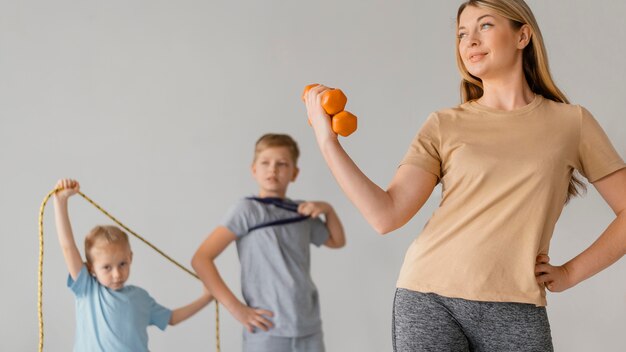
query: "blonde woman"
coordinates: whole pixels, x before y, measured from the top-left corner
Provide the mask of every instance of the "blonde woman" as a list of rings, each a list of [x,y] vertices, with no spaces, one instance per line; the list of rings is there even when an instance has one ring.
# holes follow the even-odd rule
[[[383,234],[401,227],[417,213],[438,183],[442,183],[442,198],[439,206],[415,241],[409,246],[397,283],[393,316],[393,351],[553,351],[553,346],[546,312],[545,288],[556,293],[568,289],[618,261],[626,251],[626,166],[592,115],[583,107],[570,104],[551,79],[541,33],[532,12],[522,0],[465,1],[459,8],[457,18],[457,59],[462,78],[462,105],[432,113],[416,135],[387,190],[381,189],[363,174],[340,145],[320,104],[320,95],[329,88],[319,85],[306,94],[307,115],[313,125],[317,142],[326,161],[342,189],[376,231]],[[548,250],[555,224],[566,202],[577,193],[581,183],[575,176],[575,170],[592,183],[617,215],[594,244],[565,264],[558,266],[549,265]]]

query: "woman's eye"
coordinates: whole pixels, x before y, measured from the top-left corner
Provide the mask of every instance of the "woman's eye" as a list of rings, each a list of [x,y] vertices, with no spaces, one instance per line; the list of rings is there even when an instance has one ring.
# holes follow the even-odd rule
[[[481,29],[485,29],[494,26],[490,23],[485,23],[481,24]]]
[[[467,34],[465,33],[459,33],[458,35],[458,39],[464,39],[462,38],[466,37]]]

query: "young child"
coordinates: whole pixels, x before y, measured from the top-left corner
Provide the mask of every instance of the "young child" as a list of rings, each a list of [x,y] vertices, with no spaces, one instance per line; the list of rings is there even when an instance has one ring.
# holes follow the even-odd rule
[[[191,317],[211,301],[212,297],[206,289],[201,297],[185,306],[172,311],[160,305],[143,289],[125,283],[129,276],[133,255],[126,233],[114,226],[95,226],[85,239],[85,249],[86,263],[84,263],[75,242],[69,219],[67,202],[69,197],[77,193],[79,189],[79,182],[69,179],[62,179],[55,186],[63,189],[56,192],[54,200],[56,225],[60,245],[69,271],[68,286],[74,292],[76,299],[76,331],[74,351],[133,352],[148,351],[148,340],[147,327],[154,324],[163,331],[168,324],[174,325]]]
[[[338,216],[330,205],[324,202],[298,202],[286,198],[287,186],[295,180],[299,172],[297,161],[299,154],[297,143],[287,134],[265,134],[257,141],[251,171],[259,187],[258,197],[243,198],[235,205],[222,224],[213,230],[200,246],[192,259],[192,266],[215,297],[245,327],[243,335],[243,351],[269,351],[273,352],[292,351],[324,351],[318,294],[310,274],[310,243],[339,249],[345,245],[344,231]],[[242,273],[242,290],[245,303],[241,302],[224,283],[214,263],[215,259],[232,241],[236,242]],[[323,213],[325,222],[318,219]]]

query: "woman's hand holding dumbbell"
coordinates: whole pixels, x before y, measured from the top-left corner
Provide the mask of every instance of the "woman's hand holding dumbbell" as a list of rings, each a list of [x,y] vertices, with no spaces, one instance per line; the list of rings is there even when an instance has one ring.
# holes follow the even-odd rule
[[[357,117],[344,109],[347,102],[347,98],[340,89],[334,89],[318,84],[312,84],[305,87],[302,97],[306,104],[309,124],[317,120],[324,120],[328,122],[323,124],[327,126],[319,132],[326,133],[332,133],[334,138],[338,134],[346,137],[355,131],[357,127]],[[318,130],[316,126],[316,135]]]

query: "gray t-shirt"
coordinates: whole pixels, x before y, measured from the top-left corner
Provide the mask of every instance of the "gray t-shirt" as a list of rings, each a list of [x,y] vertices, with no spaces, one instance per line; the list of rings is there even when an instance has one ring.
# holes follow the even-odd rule
[[[283,219],[298,218],[299,214],[272,204],[265,204],[252,199],[245,198],[238,201],[225,218],[223,225],[237,236],[236,244],[241,265],[241,283],[244,300],[248,306],[272,311],[274,316],[271,320],[275,326],[267,332],[272,336],[299,337],[321,332],[321,323],[318,293],[310,274],[310,243],[319,247],[326,241],[329,235],[327,228],[321,220],[308,218],[304,220],[287,224],[270,226],[254,229],[260,225]],[[283,202],[294,204],[298,203],[285,198]]]

